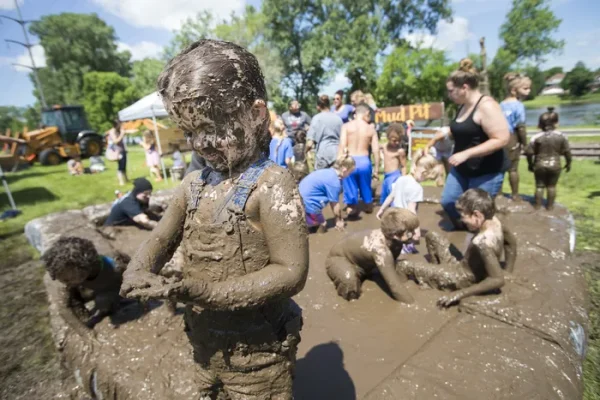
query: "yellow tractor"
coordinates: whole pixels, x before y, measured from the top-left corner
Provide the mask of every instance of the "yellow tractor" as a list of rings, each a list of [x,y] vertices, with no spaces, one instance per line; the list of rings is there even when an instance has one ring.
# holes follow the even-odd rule
[[[87,121],[83,107],[79,106],[55,106],[42,111],[42,124],[40,129],[23,133],[22,137],[27,144],[24,156],[28,161],[32,162],[36,159],[43,165],[57,165],[65,158],[69,158],[75,156],[88,157],[101,155],[104,147],[104,138],[91,129]]]

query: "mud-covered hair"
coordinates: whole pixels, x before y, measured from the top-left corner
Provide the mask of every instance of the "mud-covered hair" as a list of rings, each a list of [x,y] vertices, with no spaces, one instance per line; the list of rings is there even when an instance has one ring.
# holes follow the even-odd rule
[[[486,219],[490,219],[494,217],[496,210],[494,201],[490,194],[484,190],[479,188],[472,188],[463,193],[456,202],[456,206],[457,210],[461,211],[471,216],[475,211],[481,212]]]
[[[68,237],[63,236],[48,249],[41,257],[50,276],[54,281],[58,272],[65,270],[78,270],[89,273],[93,270],[94,266],[99,263],[99,256],[93,243],[89,240],[77,237]]]
[[[452,82],[454,86],[460,87],[465,84],[472,89],[476,89],[479,85],[479,81],[480,77],[478,71],[474,68],[472,59],[467,58],[463,58],[459,64],[459,68],[455,71],[451,73],[447,80],[448,82]]]
[[[408,231],[413,231],[419,227],[419,219],[411,210],[393,207],[387,209],[384,213],[381,220],[381,230],[385,237],[390,238],[396,235],[401,236]]]
[[[554,107],[548,107],[547,111],[540,115],[538,123],[538,128],[544,131],[551,131],[555,129],[559,121],[558,113],[554,112]]]
[[[350,156],[349,152],[350,151],[346,148],[341,156],[339,156],[336,160],[333,165],[333,168],[339,170],[342,168],[346,168],[346,170],[351,170],[355,169],[356,165],[354,159]]]
[[[329,109],[331,106],[330,100],[328,95],[324,94],[322,95],[320,95],[317,101],[317,107],[322,110],[329,110]]]
[[[231,134],[241,141],[239,145],[244,146],[244,130],[240,122],[248,111],[253,109],[259,100],[264,102],[266,107],[267,93],[262,72],[255,56],[243,48],[231,42],[203,39],[190,45],[170,61],[158,78],[157,87],[166,109],[171,117],[184,132],[198,132],[202,127],[201,115],[209,117],[214,121],[217,136],[226,137]],[[268,152],[270,137],[268,130],[269,117],[267,112],[265,118],[251,128],[256,129],[258,146],[263,152]]]
[[[397,136],[399,140],[400,139],[405,135],[405,131],[404,126],[400,123],[392,123],[387,127],[386,132],[386,136],[389,140],[390,136]]]

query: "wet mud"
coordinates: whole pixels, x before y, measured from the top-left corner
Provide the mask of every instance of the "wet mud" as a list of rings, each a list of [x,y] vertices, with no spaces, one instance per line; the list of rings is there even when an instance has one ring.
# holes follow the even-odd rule
[[[379,275],[363,282],[360,300],[349,302],[339,297],[326,272],[325,262],[330,250],[345,234],[332,229],[325,234],[310,234],[310,269],[305,289],[293,298],[302,309],[304,323],[297,355],[294,388],[295,399],[421,399],[436,398],[477,399],[578,399],[582,394],[581,371],[587,328],[587,302],[585,281],[580,267],[569,256],[574,244],[571,216],[559,206],[553,212],[537,211],[527,202],[514,203],[500,197],[497,201],[500,219],[511,227],[518,239],[518,252],[515,270],[499,293],[463,300],[459,306],[443,310],[435,306],[441,292],[421,287],[411,280],[405,284],[416,301],[410,305],[395,302]],[[133,303],[111,319],[107,318],[96,326],[97,340],[90,344],[70,331],[55,310],[56,283],[46,277],[54,335],[66,365],[74,372],[83,390],[100,394],[97,398],[126,399],[195,399],[199,397],[197,366],[193,360],[192,347],[184,332],[181,303],[174,316],[162,302],[153,302],[146,310]],[[426,188],[425,197],[431,202],[420,205],[419,212],[423,234],[429,229],[440,231],[447,225],[439,214],[439,188]],[[147,232],[125,230],[110,245],[130,255],[145,238]],[[354,231],[377,228],[379,224],[374,215],[363,215],[360,220],[349,222],[347,229]],[[449,241],[463,254],[472,236],[465,232],[444,232]],[[403,256],[426,264],[427,250],[423,239],[418,246],[419,254]],[[325,214],[331,228],[336,223],[328,209]]]

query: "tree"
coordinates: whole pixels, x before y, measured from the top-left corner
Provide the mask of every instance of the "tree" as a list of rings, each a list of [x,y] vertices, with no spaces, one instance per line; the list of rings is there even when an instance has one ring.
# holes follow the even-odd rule
[[[32,23],[29,31],[40,38],[40,42],[45,52],[47,67],[39,71],[40,80],[49,104],[80,103],[83,99],[83,75],[90,71],[113,72],[123,76],[128,76],[130,72],[130,66],[129,62],[131,55],[128,51],[119,52],[117,48],[115,31],[95,14],[62,13],[58,15],[47,15]],[[35,90],[34,95],[39,96]]]
[[[549,69],[544,71],[543,74],[544,74],[544,78],[547,79],[558,73],[563,73],[563,67],[553,67]]]
[[[516,61],[532,61],[537,64],[544,62],[546,55],[561,51],[566,41],[553,39],[552,35],[558,30],[561,22],[550,9],[550,0],[513,0],[511,9],[507,15],[505,21],[500,30],[500,36],[504,43],[503,48],[514,56]]]
[[[140,98],[139,94],[130,79],[120,76],[114,72],[87,72],[83,78],[84,104],[89,121],[92,126],[101,133],[111,128],[111,120],[117,116],[118,111],[128,106]]]
[[[201,39],[213,38],[211,26],[213,25],[214,19],[213,15],[209,11],[205,11],[198,13],[195,18],[189,17],[183,22],[181,27],[178,31],[174,31],[174,36],[169,43],[163,50],[162,59],[167,62],[173,58],[184,49],[193,43]]]
[[[446,96],[446,80],[456,65],[449,63],[444,52],[432,49],[414,49],[407,45],[395,48],[385,60],[382,72],[377,82],[376,96],[378,104],[389,106],[434,101],[443,101]]]
[[[23,110],[20,108],[12,106],[0,106],[0,134],[4,134],[9,128],[13,132],[21,131],[24,125]]]
[[[449,0],[424,1],[402,0],[375,0],[368,2],[359,2],[320,0],[264,0],[263,11],[267,17],[273,42],[281,54],[284,73],[283,83],[286,89],[303,103],[315,98],[321,85],[327,81],[335,67],[343,69],[352,83],[352,89],[372,90],[375,86],[377,71],[377,59],[389,45],[402,43],[402,34],[418,29],[434,31],[440,18],[450,18],[451,12]]]
[[[145,58],[145,59],[133,62],[132,67],[132,76],[133,74],[132,83],[141,97],[157,91],[156,84],[158,76],[162,71],[164,67],[164,63],[159,60],[151,58]]]
[[[567,73],[565,77],[561,83],[562,88],[569,91],[569,94],[577,97],[581,96],[589,91],[589,86],[593,81],[594,77],[594,73],[588,69],[583,62],[578,62],[572,70]]]
[[[506,95],[504,76],[510,71],[516,60],[515,55],[504,48],[499,48],[492,63],[488,68],[488,72],[491,95],[498,100],[503,99]]]
[[[540,69],[537,65],[529,65],[523,69],[524,74],[531,79],[531,91],[528,99],[532,99],[536,97],[543,89],[545,85],[545,79],[546,81],[545,74]]]

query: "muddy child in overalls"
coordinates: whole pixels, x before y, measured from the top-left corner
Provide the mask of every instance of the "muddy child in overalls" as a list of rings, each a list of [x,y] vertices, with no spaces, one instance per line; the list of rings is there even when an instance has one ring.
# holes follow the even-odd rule
[[[194,357],[200,368],[197,384],[202,399],[291,399],[293,371],[302,319],[291,297],[304,288],[308,270],[308,244],[304,210],[292,173],[267,159],[270,137],[265,85],[257,60],[253,55],[233,43],[202,39],[191,45],[169,63],[158,79],[158,87],[170,116],[184,132],[190,132],[192,148],[207,161],[208,167],[189,174],[178,188],[164,217],[135,256],[124,279],[123,291],[130,297],[145,299],[174,296],[186,305],[184,320],[188,336],[194,349]],[[167,278],[156,275],[181,242],[184,254],[183,279]]]

